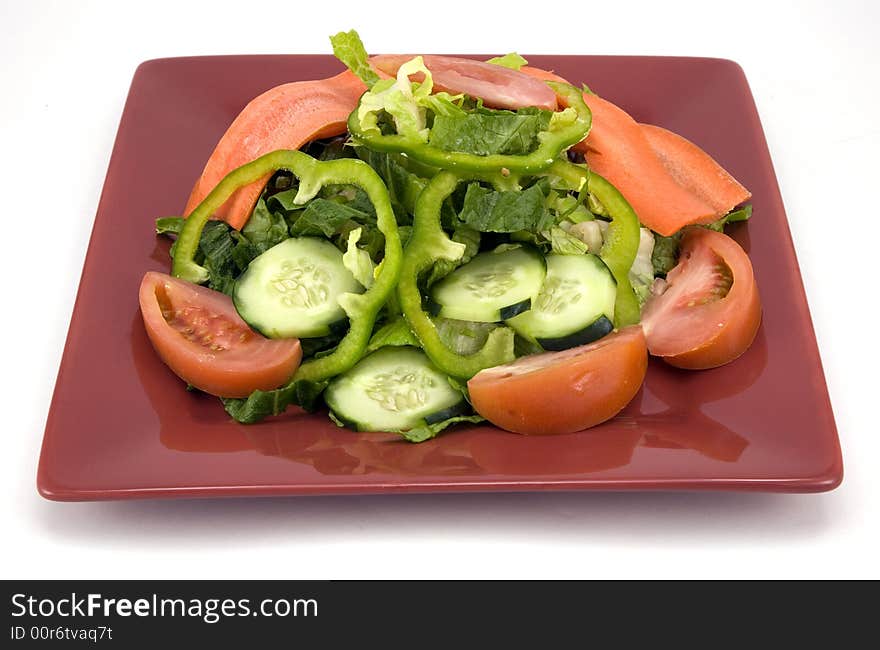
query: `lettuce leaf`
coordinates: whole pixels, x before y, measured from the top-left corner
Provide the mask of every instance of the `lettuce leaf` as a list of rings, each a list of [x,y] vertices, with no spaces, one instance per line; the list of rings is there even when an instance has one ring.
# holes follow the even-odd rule
[[[329,382],[325,381],[320,382],[298,381],[281,388],[269,391],[256,390],[246,398],[221,398],[224,408],[231,417],[238,422],[245,424],[250,424],[258,422],[269,416],[281,415],[291,404],[296,404],[308,411],[313,411],[317,408],[319,397]]]
[[[357,247],[357,244],[361,236],[362,228],[358,227],[353,230],[348,234],[347,243],[347,248],[342,257],[343,264],[352,274],[359,283],[367,289],[373,284],[374,278],[374,265],[369,253],[367,251]]]
[[[403,317],[399,317],[385,324],[372,335],[365,352],[365,356],[383,347],[396,346],[408,346],[421,347],[418,340],[411,330],[410,326]]]
[[[357,31],[353,30],[346,32],[340,32],[330,37],[334,55],[356,75],[371,89],[380,79],[378,75],[369,65],[366,51]]]
[[[163,235],[178,235],[182,229],[185,222],[184,217],[161,217],[156,220],[155,225],[156,234]]]
[[[309,202],[290,227],[290,235],[294,237],[305,236],[320,236],[331,237],[339,232],[345,224],[351,221],[370,222],[370,215],[345,203],[341,203],[318,197]]]
[[[681,234],[677,233],[671,236],[667,237],[654,233],[654,246],[651,259],[655,276],[664,277],[677,263]]]
[[[240,272],[234,256],[234,251],[237,246],[233,229],[223,222],[211,221],[205,227],[200,237],[199,249],[204,257],[202,264],[208,271],[208,287],[231,296],[235,279]]]
[[[288,227],[283,215],[270,210],[265,200],[259,199],[253,213],[241,230],[241,234],[262,253],[289,237]]]
[[[752,214],[752,204],[748,204],[740,208],[732,211],[717,221],[707,224],[705,227],[718,232],[723,232],[725,226],[729,223],[739,222],[748,220]]]
[[[752,215],[752,204],[747,204],[741,208],[730,212],[726,217],[726,221],[729,223],[744,221],[748,220]]]
[[[222,221],[208,221],[201,234],[195,260],[208,270],[208,287],[226,294],[231,295],[235,279],[242,269],[237,265],[236,250],[241,244],[242,236]],[[183,217],[163,217],[156,220],[156,234],[175,236],[179,234],[185,221]],[[169,252],[173,260],[175,249],[174,243]]]
[[[584,254],[589,251],[589,246],[580,239],[572,235],[559,226],[554,226],[550,228],[549,232],[545,231],[542,235],[550,242],[551,252],[564,255],[573,255]]]
[[[446,346],[458,354],[463,355],[471,355],[482,349],[490,333],[501,325],[494,323],[483,323],[437,317],[433,320],[440,338]]]
[[[477,231],[484,232],[510,233],[518,231],[540,232],[549,228],[554,218],[546,206],[545,195],[546,188],[541,184],[537,183],[522,191],[498,191],[485,188],[477,183],[472,183],[468,185],[459,219],[464,223]]]
[[[362,96],[357,109],[357,118],[363,130],[379,129],[378,121],[383,112],[391,116],[398,135],[420,142],[427,142],[428,134],[426,108],[425,103],[433,88],[433,78],[420,55],[403,64],[398,70],[396,79],[379,80]],[[424,76],[424,82],[414,84],[409,80],[409,76],[421,72]]]
[[[379,175],[385,183],[399,224],[410,224],[415,207],[416,200],[428,182],[425,178],[407,168],[405,164],[413,164],[398,154],[391,154],[374,151],[364,147],[358,147],[357,152],[359,157],[372,167]]]
[[[629,272],[629,279],[640,305],[644,304],[650,295],[650,291],[655,275],[653,263],[653,253],[655,241],[652,231],[643,227],[640,230],[640,238],[637,253]]]
[[[479,251],[481,236],[480,232],[470,227],[459,225],[455,229],[451,237],[452,242],[464,245],[464,250],[462,255],[454,261],[446,258],[441,258],[436,261],[431,270],[426,281],[426,288],[430,288],[434,283],[440,280],[457,268],[471,260]]]
[[[512,155],[524,155],[537,148],[539,134],[549,128],[553,112],[532,107],[521,108],[516,111],[496,110],[478,107],[474,111],[451,115],[436,114],[430,133],[430,144],[443,150],[485,155],[499,154]]]
[[[493,64],[519,71],[522,66],[528,65],[528,61],[520,55],[514,52],[512,52],[500,57],[495,57],[487,61],[487,63]]]
[[[402,437],[406,440],[413,443],[418,443],[423,442],[435,437],[445,429],[451,425],[463,422],[480,423],[485,421],[484,417],[477,415],[460,415],[438,422],[430,424],[425,424],[406,431],[399,432]]]

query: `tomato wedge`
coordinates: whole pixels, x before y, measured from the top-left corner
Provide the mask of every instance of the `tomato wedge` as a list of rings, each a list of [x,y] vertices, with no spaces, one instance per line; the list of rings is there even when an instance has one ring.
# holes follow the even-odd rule
[[[268,90],[251,101],[234,120],[215,148],[191,193],[184,212],[188,216],[226,174],[266,153],[281,149],[298,149],[312,140],[344,134],[349,114],[356,108],[359,97],[367,88],[350,70],[328,79],[289,83]],[[267,181],[267,177],[235,192],[216,213],[216,217],[239,229],[246,223],[261,192]]]
[[[140,287],[139,302],[147,334],[160,357],[180,379],[207,393],[224,397],[245,397],[255,390],[271,390],[285,383],[298,368],[302,355],[299,339],[270,340],[253,331],[238,315],[230,298],[224,294],[157,272],[146,272]]]
[[[761,303],[751,263],[746,253],[733,239],[721,233],[702,228],[688,229],[682,239],[679,263],[667,275],[665,292],[650,298],[643,309],[642,322],[650,353],[677,367],[692,369],[704,369],[723,365],[737,358],[748,349],[755,337],[761,320]]]
[[[612,103],[594,94],[584,93],[584,99],[592,113],[592,125],[588,138],[572,148],[584,154],[589,167],[612,183],[627,199],[643,224],[661,235],[669,236],[688,225],[709,223],[718,219],[752,195],[710,156],[696,145],[682,137],[661,127],[638,123],[626,112]],[[527,66],[521,71],[540,80],[566,81],[551,72]]]
[[[544,83],[516,70],[497,65],[469,59],[432,55],[424,55],[423,59],[426,67],[430,70],[436,89],[454,94],[463,93],[473,97],[482,99],[487,106],[504,109],[516,109],[531,106],[556,111],[557,101],[555,93]],[[414,57],[406,55],[381,55],[369,59],[372,65],[382,72],[394,76],[402,64]],[[413,74],[412,79],[418,81],[419,77]]]
[[[468,382],[469,395],[476,411],[492,423],[506,430],[526,434],[553,434],[574,432],[596,425],[613,417],[629,403],[641,387],[647,368],[647,352],[644,334],[639,326],[632,326],[609,335],[593,343],[559,352],[550,352],[524,357],[509,364],[481,371]]]

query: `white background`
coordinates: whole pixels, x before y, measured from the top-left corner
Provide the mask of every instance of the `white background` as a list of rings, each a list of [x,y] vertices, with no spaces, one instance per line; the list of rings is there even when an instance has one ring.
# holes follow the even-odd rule
[[[0,188],[3,194],[0,241],[2,333],[0,493],[0,577],[91,578],[630,577],[880,577],[880,523],[877,323],[880,115],[880,50],[876,33],[880,20],[877,2],[578,2],[419,1],[388,3],[211,1],[207,2],[28,2],[0,0]],[[124,100],[136,65],[144,59],[197,54],[329,53],[328,34],[355,26],[373,50],[692,55],[732,58],[743,65],[755,96],[788,212],[843,445],[846,477],[838,491],[820,495],[670,494],[561,494],[408,496],[63,504],[41,500],[34,486],[40,442],[89,235]]]

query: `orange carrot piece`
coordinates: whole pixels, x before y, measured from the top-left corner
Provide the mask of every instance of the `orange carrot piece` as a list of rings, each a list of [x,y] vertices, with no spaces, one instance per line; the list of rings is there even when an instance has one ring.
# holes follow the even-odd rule
[[[288,83],[268,90],[251,101],[234,120],[215,148],[191,193],[184,212],[188,216],[205,197],[228,172],[269,152],[281,149],[298,149],[312,140],[344,134],[348,116],[356,108],[359,97],[367,88],[350,70],[328,79]],[[214,215],[238,230],[246,223],[269,177],[235,191]]]
[[[712,207],[719,218],[739,204],[748,200],[751,196],[750,192],[703,150],[690,141],[679,135],[661,127],[647,124],[640,124],[642,131],[657,156],[677,183]]]
[[[661,127],[638,123],[619,107],[593,94],[585,93],[583,98],[592,111],[592,127],[588,137],[573,148],[583,153],[589,166],[616,186],[632,206],[642,223],[662,235],[670,235],[687,225],[711,223],[750,197],[750,193],[713,159],[693,143]],[[551,72],[527,66],[520,71],[543,80],[566,81]]]

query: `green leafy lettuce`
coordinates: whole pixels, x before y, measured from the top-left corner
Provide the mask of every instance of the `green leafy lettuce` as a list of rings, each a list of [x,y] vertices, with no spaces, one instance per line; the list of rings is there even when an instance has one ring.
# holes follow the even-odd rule
[[[546,189],[543,184],[537,183],[522,191],[499,191],[485,188],[477,183],[470,183],[467,188],[462,209],[458,216],[461,221],[475,230],[482,232],[511,233],[521,231],[539,232],[550,227],[554,219],[553,215],[547,208],[545,198]]]
[[[629,271],[629,279],[640,305],[645,303],[650,294],[650,290],[654,280],[655,275],[653,263],[653,253],[655,242],[653,232],[646,228],[640,228],[640,239],[635,259]]]
[[[500,326],[495,323],[483,323],[438,317],[433,320],[440,338],[446,346],[458,354],[469,355],[476,353],[483,347],[490,333]]]
[[[435,437],[445,429],[450,426],[461,422],[478,423],[485,422],[485,417],[475,415],[462,415],[454,416],[442,421],[429,424],[425,424],[406,431],[399,432],[402,437],[409,442],[418,443],[423,442]]]
[[[495,57],[487,61],[487,63],[493,64],[519,71],[522,66],[528,65],[528,61],[520,55],[514,52],[500,57]]]
[[[471,112],[464,112],[454,115],[436,115],[430,133],[430,144],[443,150],[470,153],[478,155],[502,154],[507,155],[521,155],[529,153],[537,147],[539,134],[547,130],[553,116],[553,112],[532,107],[521,108],[516,111],[496,110],[479,106]]]
[[[752,205],[748,204],[736,210],[730,212],[720,219],[705,226],[710,229],[719,232],[723,232],[724,227],[729,223],[739,222],[748,220],[752,214]]]
[[[358,34],[354,29],[347,32],[340,32],[330,37],[334,55],[341,61],[369,87],[373,87],[380,79],[378,75],[370,66],[365,48]]]
[[[292,404],[297,404],[308,411],[313,411],[317,408],[321,394],[328,384],[328,381],[316,382],[298,381],[281,388],[269,391],[256,390],[246,398],[220,398],[228,414],[238,422],[246,424],[256,423],[267,417],[280,415]]]
[[[654,273],[655,276],[664,277],[677,263],[678,253],[681,234],[677,233],[671,236],[667,237],[654,233],[654,246],[651,259]]]
[[[357,247],[358,242],[361,236],[362,228],[358,227],[353,230],[348,234],[347,243],[347,248],[343,256],[343,264],[352,274],[357,281],[367,290],[373,284],[375,267],[369,253],[365,250]]]
[[[397,134],[415,141],[425,142],[428,138],[427,117],[427,105],[437,100],[429,99],[433,85],[433,78],[420,55],[400,66],[396,79],[379,80],[362,96],[357,109],[357,118],[364,131],[379,129],[379,118],[385,113],[392,118]],[[420,83],[410,83],[409,76],[418,73],[424,74],[424,81]]]
[[[401,316],[387,323],[373,333],[365,352],[365,356],[383,347],[387,347],[391,346],[395,347],[406,346],[421,347],[419,342],[405,319]]]

